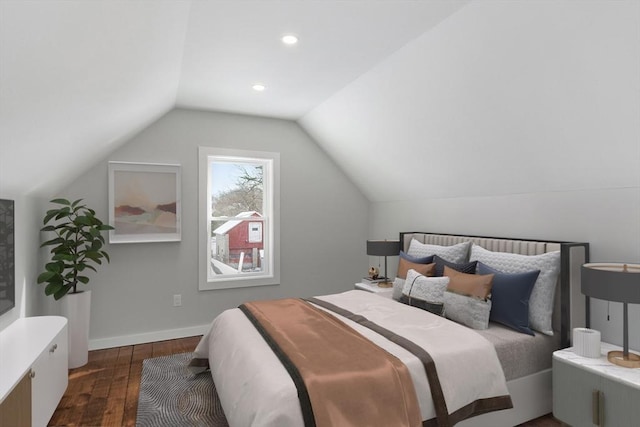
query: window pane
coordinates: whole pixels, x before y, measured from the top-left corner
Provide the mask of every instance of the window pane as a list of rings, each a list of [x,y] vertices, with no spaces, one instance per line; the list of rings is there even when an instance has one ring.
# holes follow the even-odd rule
[[[264,245],[263,222],[258,222],[260,218],[256,212],[254,215],[241,217],[224,222],[221,226],[215,227],[218,221],[212,221],[211,254],[213,275],[251,273],[262,272],[264,268]]]
[[[264,169],[263,164],[255,163],[212,161],[210,165],[212,217],[227,218],[250,212],[256,212],[261,215],[264,211],[264,187],[263,183]]]
[[[211,213],[211,263],[210,278],[214,280],[224,275],[237,275],[261,273],[266,270],[264,263],[265,250],[264,243],[263,224],[267,219],[264,214],[264,163],[248,161],[214,158],[210,163]]]

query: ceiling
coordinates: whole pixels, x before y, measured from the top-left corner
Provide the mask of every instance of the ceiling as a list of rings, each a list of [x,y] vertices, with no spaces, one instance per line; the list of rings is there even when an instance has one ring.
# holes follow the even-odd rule
[[[410,42],[436,26],[469,2],[439,0],[417,1],[128,1],[97,0],[89,2],[46,0],[25,2],[2,0],[0,6],[0,194],[53,193],[141,130],[176,106],[297,120]],[[284,45],[279,38],[288,32],[299,36],[299,43],[293,46]],[[258,81],[267,87],[263,92],[254,91],[251,86]]]

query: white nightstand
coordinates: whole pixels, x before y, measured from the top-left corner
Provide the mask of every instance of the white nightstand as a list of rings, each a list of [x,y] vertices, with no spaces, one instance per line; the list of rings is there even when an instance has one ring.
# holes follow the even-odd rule
[[[608,362],[606,355],[610,350],[621,350],[621,348],[607,343],[601,343],[601,358],[586,358],[575,354],[571,348],[556,351],[553,355],[553,413],[555,418],[573,426],[634,426],[640,418],[640,369],[624,368]]]
[[[382,297],[391,298],[392,297],[393,289],[392,287],[386,288],[378,287],[377,285],[365,283],[356,283],[354,288],[377,294]]]

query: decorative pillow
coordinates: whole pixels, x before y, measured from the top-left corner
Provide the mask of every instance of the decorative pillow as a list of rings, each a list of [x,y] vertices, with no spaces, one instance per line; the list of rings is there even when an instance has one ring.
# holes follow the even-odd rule
[[[410,297],[403,294],[398,302],[408,305],[430,312],[439,316],[444,316],[444,303],[435,303],[424,300],[420,298],[414,297]]]
[[[426,310],[439,315],[443,315],[443,297],[450,279],[446,277],[427,277],[420,274],[414,270],[409,270],[402,290],[402,294],[399,300],[400,302]]]
[[[444,267],[446,266],[463,273],[471,274],[475,274],[477,265],[477,261],[474,261],[466,263],[453,263],[446,260],[442,258],[435,254],[433,261],[435,262],[435,276],[443,276],[444,272]]]
[[[556,285],[560,268],[560,251],[550,252],[539,255],[524,255],[489,251],[477,245],[472,245],[470,259],[479,261],[504,273],[520,273],[541,270],[534,286],[529,301],[529,327],[546,335],[553,335],[552,318]]]
[[[492,306],[489,320],[500,323],[522,333],[534,335],[534,333],[529,326],[529,301],[532,290],[540,272],[539,270],[521,273],[507,274],[491,268],[479,261],[478,266],[478,274],[494,274],[492,289]]]
[[[435,263],[425,264],[414,263],[407,260],[401,257],[399,260],[397,272],[397,277],[405,280],[407,273],[410,269],[414,269],[419,273],[425,276],[433,276],[435,271]]]
[[[423,257],[415,257],[410,255],[403,251],[400,251],[399,256],[401,258],[403,258],[410,262],[420,264],[429,264],[433,262],[434,262],[434,255]]]
[[[402,295],[402,290],[404,286],[405,280],[398,277],[396,277],[393,283],[392,299],[399,301]]]
[[[444,276],[451,278],[447,287],[447,291],[466,296],[473,297],[484,300],[488,299],[491,294],[492,284],[494,274],[489,274],[481,275],[461,273],[447,266],[444,266]]]
[[[465,325],[471,328],[480,330],[488,328],[491,306],[491,300],[484,300],[473,297],[466,296],[447,290],[444,294],[444,307],[446,317],[452,320]]]
[[[407,253],[414,257],[424,257],[432,255],[437,255],[445,259],[450,262],[457,263],[467,262],[468,258],[469,249],[471,242],[465,242],[450,246],[445,246],[426,244],[420,242],[414,239],[412,239]]]

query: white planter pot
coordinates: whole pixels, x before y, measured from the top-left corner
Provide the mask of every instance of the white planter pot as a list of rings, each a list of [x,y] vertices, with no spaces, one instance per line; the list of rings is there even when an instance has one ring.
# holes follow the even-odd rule
[[[90,320],[91,291],[85,291],[77,293],[69,293],[62,298],[62,313],[68,320],[69,369],[77,368],[84,365],[88,362],[88,343]]]

